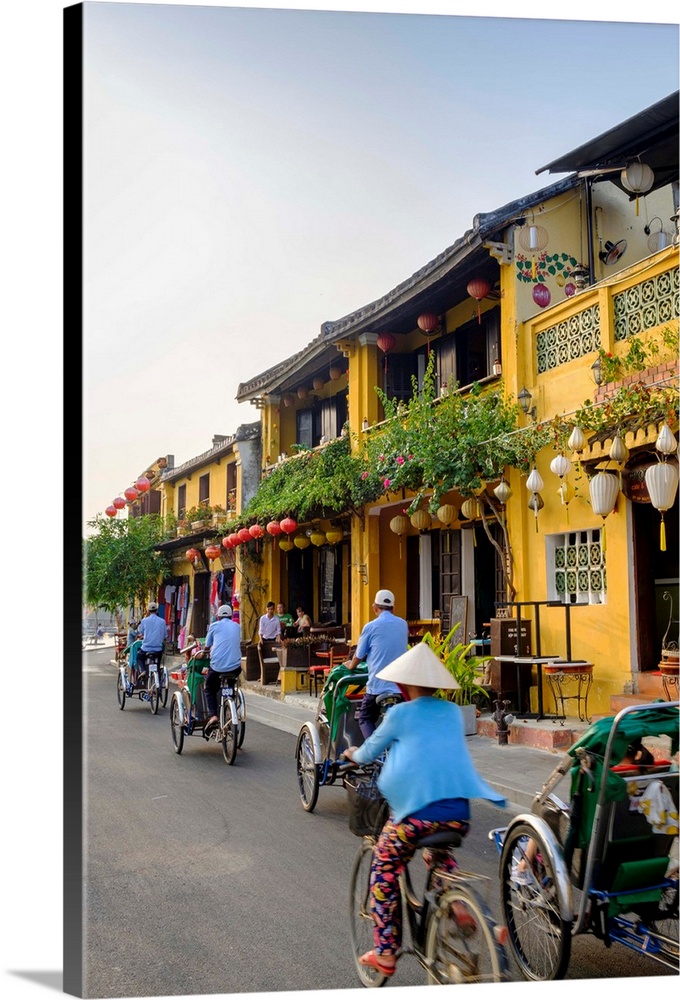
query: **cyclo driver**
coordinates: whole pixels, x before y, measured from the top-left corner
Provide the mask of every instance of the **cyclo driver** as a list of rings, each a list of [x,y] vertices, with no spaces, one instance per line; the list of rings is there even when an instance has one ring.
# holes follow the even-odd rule
[[[227,673],[234,677],[238,676],[241,671],[240,626],[232,620],[232,608],[230,604],[220,605],[217,611],[216,619],[209,627],[204,648],[211,650],[210,664],[203,668],[203,674],[207,675],[204,686],[207,707],[210,717],[204,729],[205,736],[218,724],[217,692],[221,685],[222,677]]]
[[[162,652],[164,648],[164,643],[167,636],[167,627],[165,621],[157,615],[158,605],[154,602],[149,602],[147,609],[147,616],[143,618],[138,627],[138,633],[142,639],[142,644],[137,656],[137,664],[140,684],[144,682],[147,676],[146,661],[148,654]]]

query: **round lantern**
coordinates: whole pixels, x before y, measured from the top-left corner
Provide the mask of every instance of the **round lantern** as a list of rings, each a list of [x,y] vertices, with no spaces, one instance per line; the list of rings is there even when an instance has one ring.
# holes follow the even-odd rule
[[[302,400],[306,398],[308,394],[308,391],[306,387],[302,387],[298,388],[297,393],[298,398]]]
[[[265,529],[259,524],[257,523],[248,528],[251,538],[258,539],[262,537],[265,533]]]
[[[662,454],[667,456],[673,453],[678,448],[678,443],[668,424],[663,423],[658,434],[655,447]]]
[[[313,387],[316,391],[320,391],[324,387],[325,383],[324,379],[318,376],[313,379]]]
[[[535,303],[541,308],[545,308],[550,304],[551,296],[549,289],[543,284],[540,283],[535,285],[532,291],[532,297]]]
[[[124,492],[124,496],[129,503],[131,503],[138,499],[139,494],[137,489],[134,487],[128,487]]]
[[[420,330],[427,334],[432,333],[436,328],[438,324],[438,317],[432,313],[427,312],[420,315],[417,320],[417,324]]]
[[[467,285],[467,293],[478,302],[477,311],[478,319],[478,323],[481,323],[481,311],[480,304],[483,298],[485,298],[491,290],[491,283],[487,280],[483,278],[474,278]]]
[[[229,537],[232,543],[232,547],[236,547],[241,544],[242,541],[238,533],[234,532]]]
[[[645,193],[650,190],[654,182],[654,173],[649,165],[636,161],[628,165],[621,173],[621,184],[625,189],[636,194],[636,217],[639,213],[639,195]]]
[[[443,524],[448,526],[455,521],[457,514],[456,508],[450,504],[446,504],[439,507],[436,513],[437,519]]]
[[[326,534],[323,532],[315,529],[309,537],[309,539],[314,546],[318,548],[326,543]]]
[[[336,365],[329,367],[329,378],[334,381],[340,378],[343,373],[342,368]]]
[[[544,502],[539,492],[534,492],[531,496],[528,503],[528,507],[533,510],[536,517],[536,523],[538,511],[544,508]]]
[[[584,448],[586,443],[586,439],[581,429],[577,426],[575,426],[568,440],[568,445],[573,451],[577,452]]]
[[[205,547],[205,554],[208,559],[213,560],[219,558],[221,551],[221,547],[215,544]]]
[[[192,563],[200,557],[200,551],[194,548],[190,548],[185,552],[185,556],[188,561]]]
[[[527,252],[532,253],[539,252],[547,247],[549,240],[549,236],[547,230],[541,226],[532,224],[530,225],[525,225],[521,228],[518,236],[521,247]]]
[[[404,515],[398,515],[390,520],[389,527],[391,531],[399,536],[399,548],[400,560],[402,557],[401,536],[407,532],[410,526],[409,518]]]
[[[423,531],[431,527],[431,518],[429,513],[423,509],[419,509],[412,514],[410,518],[410,523],[419,531]]]
[[[231,550],[234,546],[232,541],[231,536],[225,536],[222,540],[222,544],[227,550]]]
[[[310,543],[310,539],[305,535],[296,535],[293,540],[294,544],[297,548],[302,550],[308,547]]]
[[[121,497],[117,497],[112,501],[112,505],[119,510],[124,508],[127,502]]]
[[[610,458],[617,463],[622,464],[626,461],[629,456],[629,451],[618,430],[612,442],[612,443],[609,453]]]
[[[461,504],[461,514],[467,519],[471,520],[477,518],[479,511],[479,502],[474,498],[468,498]]]
[[[527,479],[526,488],[532,492],[538,492],[544,487],[544,483],[536,467],[534,467]]]
[[[571,461],[562,454],[559,454],[551,461],[550,466],[551,471],[560,478],[568,474],[572,467]]]
[[[593,476],[589,482],[590,495],[593,512],[603,518],[602,539],[602,551],[606,551],[605,518],[614,510],[619,492],[619,483],[618,478],[608,472],[600,472]]]
[[[105,513],[110,517],[115,517],[117,513],[117,507],[112,504],[105,508]]]
[[[645,473],[645,481],[652,504],[661,514],[660,550],[666,552],[666,538],[664,513],[673,506],[678,486],[678,471],[677,467],[666,462],[662,462],[648,468]]]
[[[292,518],[288,517],[283,519],[279,522],[281,530],[288,535],[290,535],[295,531],[297,527],[297,522],[292,519]]]
[[[281,550],[287,552],[291,551],[294,547],[294,543],[287,536],[286,538],[281,538],[278,543]]]
[[[385,374],[387,374],[388,366],[388,353],[396,344],[396,339],[394,335],[390,333],[381,333],[377,340],[377,345],[384,354],[384,366]]]
[[[494,488],[493,492],[501,504],[505,504],[512,494],[510,486],[502,477],[500,483]]]
[[[289,407],[294,404],[295,398],[292,394],[289,393],[284,395],[283,402],[285,407]]]
[[[147,492],[150,488],[151,484],[149,480],[144,476],[137,478],[135,483],[135,487],[140,494]]]
[[[326,533],[326,541],[331,545],[335,545],[342,541],[343,534],[342,529],[331,527]]]
[[[266,526],[266,530],[270,535],[274,537],[280,535],[282,531],[280,524],[277,520],[271,520]]]
[[[241,528],[237,533],[241,542],[245,544],[250,541],[252,537],[248,528]]]

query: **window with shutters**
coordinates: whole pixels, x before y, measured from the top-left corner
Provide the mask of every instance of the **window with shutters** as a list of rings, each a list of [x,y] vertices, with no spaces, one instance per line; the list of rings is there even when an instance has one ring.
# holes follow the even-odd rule
[[[206,473],[199,478],[199,505],[203,505],[207,506],[209,504],[210,488],[210,474]]]
[[[182,519],[186,511],[186,484],[180,485],[177,490],[177,500],[178,504],[177,511],[177,515],[178,519]]]

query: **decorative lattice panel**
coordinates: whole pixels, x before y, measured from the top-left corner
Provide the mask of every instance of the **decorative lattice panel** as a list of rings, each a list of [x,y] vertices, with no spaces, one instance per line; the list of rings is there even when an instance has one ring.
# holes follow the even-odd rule
[[[547,329],[538,333],[536,340],[537,362],[537,372],[541,373],[555,368],[571,360],[584,356],[600,347],[600,306],[596,304]]]
[[[605,556],[601,542],[601,533],[599,528],[587,531],[571,532],[554,538],[553,573],[553,586],[558,598],[565,603],[589,603],[593,604],[606,603],[606,594],[607,590]]]
[[[613,296],[615,332],[615,340],[620,341],[649,329],[678,318],[680,313],[679,278],[678,268],[657,275]]]

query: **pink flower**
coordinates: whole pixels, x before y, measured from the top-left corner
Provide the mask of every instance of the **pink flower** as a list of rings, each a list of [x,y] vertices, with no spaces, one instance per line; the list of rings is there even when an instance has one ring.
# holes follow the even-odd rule
[[[369,472],[368,471],[364,471],[361,476],[361,479],[364,480],[368,478],[369,474]]]
[[[381,462],[385,461],[385,457],[384,455],[380,455],[378,460]]]
[[[408,457],[409,460],[413,459],[413,454],[409,454]]]
[[[384,484],[385,489],[388,489],[391,484],[391,480],[388,478],[386,478],[385,477],[383,485]]]
[[[402,457],[404,456],[398,456],[396,459],[397,464],[399,465],[403,465],[405,461],[406,460]]]

